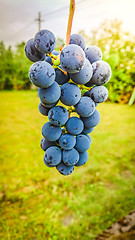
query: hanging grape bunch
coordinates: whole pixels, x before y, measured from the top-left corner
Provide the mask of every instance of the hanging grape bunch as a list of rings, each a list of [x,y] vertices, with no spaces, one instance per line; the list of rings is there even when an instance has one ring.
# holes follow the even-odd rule
[[[34,38],[28,41],[25,46],[25,53],[28,59],[34,62],[30,68],[29,75],[30,80],[34,85],[38,87],[38,95],[40,100],[39,109],[40,113],[48,117],[48,122],[45,123],[42,128],[42,133],[43,137],[41,141],[41,148],[45,151],[44,158],[44,162],[47,167],[55,167],[62,175],[68,175],[72,173],[75,166],[82,166],[88,161],[88,150],[91,144],[91,137],[87,134],[91,133],[100,121],[100,114],[96,107],[99,103],[104,102],[108,96],[108,90],[102,85],[108,82],[111,76],[111,69],[107,62],[102,61],[102,51],[96,46],[90,46],[85,49],[85,40],[81,35],[77,34],[68,35],[69,40],[65,47],[58,52],[55,49],[56,40],[54,35],[51,31],[43,29],[37,33]],[[71,114],[76,112],[75,117]],[[69,33],[69,29],[68,27],[67,33]]]

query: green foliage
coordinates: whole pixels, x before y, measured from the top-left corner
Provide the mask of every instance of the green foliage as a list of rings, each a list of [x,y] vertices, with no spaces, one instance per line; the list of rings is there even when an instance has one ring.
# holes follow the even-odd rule
[[[0,89],[7,89],[11,90],[12,89],[29,89],[31,84],[28,77],[28,73],[31,63],[26,57],[24,51],[24,47],[25,43],[23,42],[20,44],[16,45],[16,49],[17,50],[13,51],[10,45],[7,50],[3,42],[0,42],[0,85]]]
[[[28,60],[26,56],[25,57],[24,48],[25,44],[23,41],[21,44],[17,44],[16,47],[15,58],[16,74],[15,81],[15,85],[17,88],[18,89],[29,89],[31,85],[30,81],[28,77],[28,75],[29,69],[32,64],[32,62]],[[15,90],[15,87],[14,88]]]
[[[109,91],[109,99],[113,102],[121,102],[125,103],[129,102],[130,97],[132,94],[135,84],[135,45],[134,47],[135,38],[128,33],[123,31],[122,28],[122,22],[116,19],[114,20],[105,20],[96,30],[92,31],[91,37],[86,36],[84,32],[83,31],[79,32],[84,35],[86,39],[87,44],[90,45],[96,45],[100,47],[103,53],[103,60],[107,61],[110,65],[112,70],[112,75],[111,79],[106,85]]]
[[[0,97],[2,100],[0,106],[0,121],[1,125],[0,132],[1,137],[0,146],[0,227],[0,239],[5,240],[72,240],[94,240],[95,237],[117,220],[120,219],[130,212],[135,207],[135,150],[134,146],[135,134],[135,124],[134,120],[135,112],[135,108],[131,106],[108,103],[99,104],[98,109],[101,114],[101,122],[90,135],[92,139],[92,144],[89,150],[89,161],[83,166],[75,169],[72,175],[64,177],[57,172],[55,168],[47,168],[43,162],[43,157],[44,153],[40,147],[40,141],[41,137],[40,130],[43,124],[47,121],[47,117],[45,117],[38,112],[39,99],[36,91],[0,91]]]
[[[58,52],[59,50],[60,45],[61,46],[64,47],[64,43],[65,44],[63,39],[59,38],[56,40],[56,44],[55,48]]]

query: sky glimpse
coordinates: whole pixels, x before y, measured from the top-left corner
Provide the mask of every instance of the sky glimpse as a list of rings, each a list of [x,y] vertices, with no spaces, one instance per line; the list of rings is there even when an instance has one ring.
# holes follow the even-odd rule
[[[38,17],[38,13],[40,10],[42,19],[41,28],[50,30],[58,37],[65,39],[68,17],[70,0],[6,0],[0,0],[0,41],[3,40],[7,47],[9,45],[14,45],[22,41],[26,41],[34,36],[38,29],[38,22],[34,20]],[[74,18],[73,22],[72,33],[78,33],[79,30],[84,30],[88,35],[93,30],[99,26],[105,19],[113,19],[117,18],[123,21],[123,29],[130,32],[135,36],[135,0],[76,0],[76,6]]]

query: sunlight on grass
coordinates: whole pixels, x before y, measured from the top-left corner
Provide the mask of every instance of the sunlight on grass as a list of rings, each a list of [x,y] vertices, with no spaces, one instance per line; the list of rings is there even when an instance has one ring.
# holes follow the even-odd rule
[[[47,117],[42,116],[38,110],[39,100],[35,91],[14,91],[12,92],[0,92],[1,102],[0,106],[1,110],[0,122],[1,126],[0,159],[1,163],[0,186],[0,201],[1,205],[0,232],[0,238],[3,240],[13,239],[18,240],[24,239],[41,240],[45,239],[50,240],[84,240],[93,239],[100,233],[118,219],[122,217],[135,207],[135,202],[135,130],[135,121],[134,123],[135,110],[134,106],[120,105],[108,103],[101,104],[97,107],[101,114],[101,122],[91,134],[92,144],[89,150],[89,159],[86,165],[76,168],[70,176],[65,177],[59,174],[54,167],[50,169],[45,166],[43,162],[43,158],[44,152],[40,149],[41,131],[42,125],[47,121]]]

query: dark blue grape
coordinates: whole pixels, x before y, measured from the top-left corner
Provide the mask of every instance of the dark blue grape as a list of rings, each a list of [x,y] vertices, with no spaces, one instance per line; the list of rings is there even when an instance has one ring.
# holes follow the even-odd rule
[[[72,173],[74,169],[74,166],[68,166],[66,165],[62,162],[56,166],[56,169],[63,175],[68,175]]]
[[[63,85],[63,84],[68,82],[70,78],[69,73],[66,74],[59,69],[60,68],[55,68],[55,73],[56,75],[55,80],[59,85]],[[60,65],[59,67],[62,69],[63,69]]]
[[[79,34],[72,34],[70,37],[70,44],[75,44],[79,46],[84,50],[85,48],[85,41],[84,37]]]
[[[83,96],[87,96],[91,98],[92,100],[90,93],[90,91],[86,91],[83,95]],[[99,104],[97,103],[93,100],[95,104],[95,107]]]
[[[71,72],[70,76],[71,78],[73,82],[74,82],[78,84],[85,84],[90,81],[91,78],[93,73],[93,69],[92,66],[88,60],[88,59],[85,58],[84,66],[83,67],[79,72],[75,73],[72,74]]]
[[[108,91],[106,87],[102,86],[97,86],[93,87],[89,92],[91,93],[89,94],[91,98],[92,98],[94,102],[98,103],[102,103],[102,102],[106,101],[106,100],[108,97]]]
[[[92,64],[93,70],[93,75],[90,81],[95,85],[98,85],[99,86],[104,84],[108,82],[111,77],[111,69],[108,63],[104,61],[97,61]]]
[[[39,110],[42,115],[48,116],[48,113],[50,109],[51,108],[47,108],[40,103],[39,104]]]
[[[77,165],[74,165],[78,167],[83,165],[87,162],[88,158],[88,152],[84,151],[86,152],[79,153],[79,161],[75,164]]]
[[[74,166],[79,160],[79,155],[78,151],[74,148],[71,148],[73,149],[66,151],[68,150],[63,150],[62,155],[62,161],[63,161],[65,165],[70,166]]]
[[[89,47],[85,49],[86,58],[90,61],[91,64],[94,62],[102,59],[102,52],[100,48],[96,46],[89,46]]]
[[[48,55],[45,59],[45,61],[49,63],[51,65],[53,65],[52,58],[49,56]]]
[[[41,102],[41,103],[45,108],[49,108],[50,111],[50,107],[51,108],[57,105],[58,101],[57,101],[54,103],[48,104],[44,102]]]
[[[39,61],[33,64],[32,65],[29,70],[29,77],[32,83],[38,87],[45,88],[47,88],[52,85],[55,79],[55,71],[52,66],[48,63],[43,61]]]
[[[62,66],[66,71],[70,73],[74,73],[79,72],[82,68],[84,64],[85,54],[81,47],[77,45],[73,44],[70,44],[63,48],[63,49],[60,55],[60,62]]]
[[[35,47],[41,52],[44,53],[49,53],[53,51],[55,47],[56,43],[56,40],[54,35],[51,31],[43,29],[36,33],[34,40]]]
[[[69,134],[73,135],[77,135],[81,133],[83,131],[84,125],[81,119],[76,117],[70,117],[67,122],[66,125],[66,129]]]
[[[79,134],[81,135],[77,135],[76,138],[76,142],[75,149],[80,152],[84,152],[88,150],[90,146],[91,142],[87,136],[83,134]]]
[[[98,110],[96,108],[94,112],[90,117],[83,117],[81,118],[84,124],[85,128],[91,128],[96,126],[96,124],[97,126],[100,121],[100,114]]]
[[[57,50],[53,50],[52,53],[53,55],[58,56],[60,54]]]
[[[83,84],[87,87],[93,87],[95,85],[91,82],[91,78],[90,81],[85,84]]]
[[[35,62],[42,60],[44,60],[45,56],[44,54],[38,51],[35,47],[34,43],[34,39],[33,38],[29,40],[28,40],[25,45],[25,53],[27,57],[30,61]]]
[[[54,103],[58,100],[59,100],[61,94],[61,90],[59,86],[55,81],[50,87],[46,88],[38,88],[38,95],[42,103],[43,102],[49,104]]]
[[[66,150],[70,150],[71,149],[75,146],[76,142],[76,138],[72,135],[64,133],[64,134],[61,135],[59,141],[60,146],[64,149]]]
[[[47,122],[43,125],[42,130],[42,135],[49,141],[55,141],[60,138],[62,132],[61,127],[57,127],[51,124],[50,122]]]
[[[57,107],[54,107],[49,111],[48,116],[50,122],[54,125],[59,126],[64,125],[67,121],[69,116],[68,112],[64,107],[60,106],[55,106]]]
[[[62,156],[60,148],[55,146],[51,146],[53,147],[49,147],[46,151],[44,156],[45,156],[44,158],[47,163],[51,166],[51,165],[54,166],[58,165],[61,161]]]
[[[45,151],[50,147],[52,146],[56,146],[55,140],[54,142],[52,141],[48,141],[47,139],[43,138],[42,137],[40,145],[43,151]]]
[[[79,102],[75,105],[75,109],[78,114],[82,117],[88,117],[92,115],[95,109],[95,105],[94,101],[89,97],[85,96],[81,98]]]
[[[91,143],[91,138],[87,133],[86,135],[90,141]]]
[[[82,132],[82,134],[87,134],[91,133],[94,129],[94,127],[90,128],[84,128]]]
[[[90,91],[86,91],[83,95],[84,96],[90,97]]]
[[[56,165],[51,165],[47,163],[45,159],[45,154],[43,160],[44,160],[44,164],[48,167],[53,168],[51,167],[56,167]]]
[[[81,92],[78,86],[74,84],[70,83],[66,83],[62,85],[61,88],[61,96],[60,98],[61,102],[68,106],[72,106],[78,103],[81,97]]]

